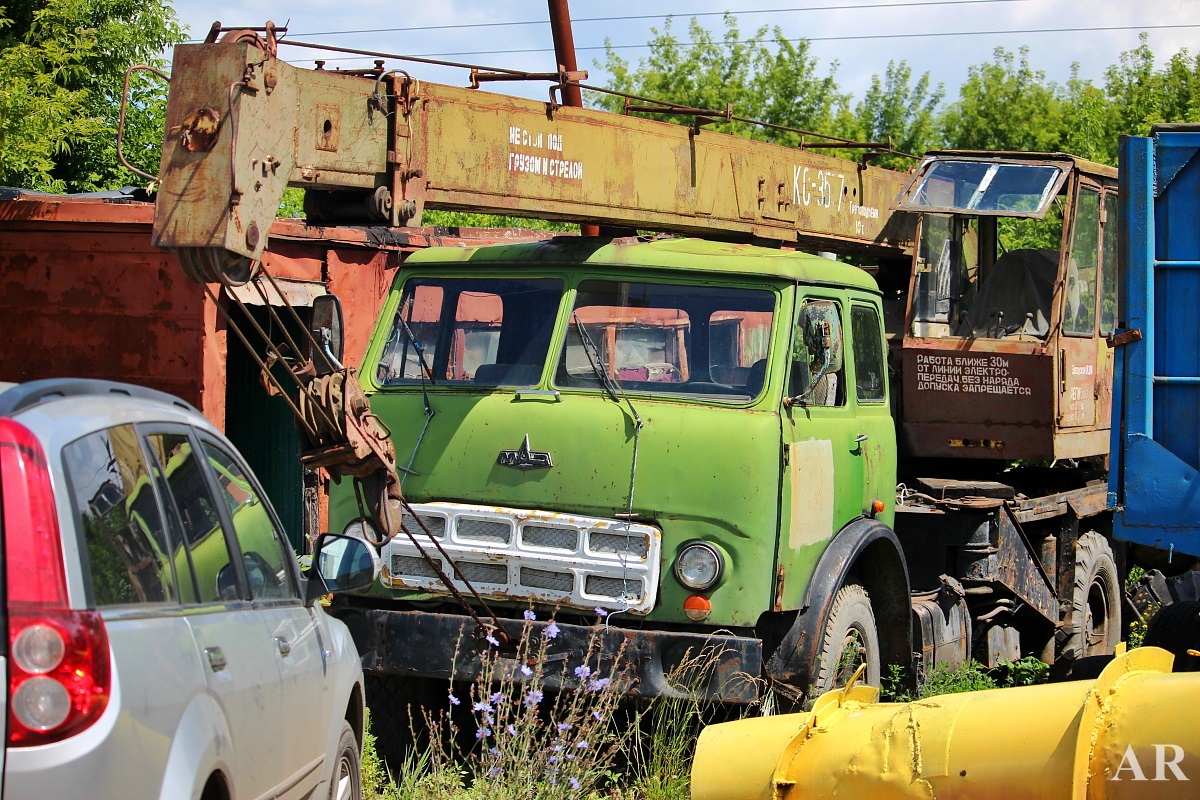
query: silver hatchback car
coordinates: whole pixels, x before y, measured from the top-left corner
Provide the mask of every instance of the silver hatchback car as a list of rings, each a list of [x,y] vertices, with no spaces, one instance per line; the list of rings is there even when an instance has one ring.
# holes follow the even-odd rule
[[[328,534],[319,540],[312,579],[302,578],[293,552],[256,480],[230,443],[191,406],[169,395],[138,387],[98,381],[52,380],[0,386],[0,538],[3,550],[0,658],[7,660],[7,739],[3,754],[3,797],[26,798],[354,798],[361,797],[360,756],[364,719],[363,676],[359,657],[346,626],[324,613],[317,599],[328,592],[368,586],[379,567],[374,551],[362,541]]]

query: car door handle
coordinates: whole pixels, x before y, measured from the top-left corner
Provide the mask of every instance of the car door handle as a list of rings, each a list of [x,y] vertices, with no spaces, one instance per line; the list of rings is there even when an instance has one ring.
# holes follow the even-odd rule
[[[285,639],[281,637],[276,637],[275,641],[278,651],[282,657],[287,657],[291,651],[290,643]]]
[[[218,672],[223,670],[228,665],[222,651],[219,647],[209,647],[204,650],[210,667],[213,672]]]

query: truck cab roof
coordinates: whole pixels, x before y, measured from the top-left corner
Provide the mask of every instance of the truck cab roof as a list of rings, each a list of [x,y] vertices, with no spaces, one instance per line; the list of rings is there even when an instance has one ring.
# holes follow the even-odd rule
[[[432,248],[415,253],[406,260],[406,267],[448,263],[484,267],[496,265],[537,264],[581,265],[610,267],[662,268],[687,272],[721,273],[733,277],[777,278],[809,284],[831,285],[879,292],[875,280],[866,272],[858,267],[807,253],[742,244],[686,238],[669,238],[650,241],[633,238],[607,240],[587,237],[563,236],[544,241],[459,248]]]

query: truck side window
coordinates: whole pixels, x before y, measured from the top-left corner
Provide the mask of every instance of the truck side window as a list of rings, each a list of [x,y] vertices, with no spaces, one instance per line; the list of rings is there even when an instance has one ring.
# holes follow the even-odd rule
[[[1079,194],[1075,223],[1075,228],[1067,271],[1067,284],[1063,330],[1069,335],[1090,336],[1094,333],[1100,227],[1099,220],[1099,193],[1090,189],[1082,189]]]
[[[885,400],[885,371],[881,335],[878,316],[873,306],[855,305],[851,309],[852,341],[856,390],[857,399],[861,402],[881,402]]]
[[[793,359],[789,395],[797,399],[801,405],[830,407],[845,405],[843,338],[840,314],[837,304],[826,300],[806,300],[800,306],[793,343]]]
[[[97,607],[134,604],[175,603],[179,601],[169,543],[150,473],[135,430],[132,425],[123,425],[88,435],[66,446],[63,451],[63,461],[72,489],[75,514],[80,521],[90,569],[93,598]]]

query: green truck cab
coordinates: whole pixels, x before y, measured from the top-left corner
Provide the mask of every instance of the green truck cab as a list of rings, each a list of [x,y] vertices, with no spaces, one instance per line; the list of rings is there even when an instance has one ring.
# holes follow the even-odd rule
[[[792,251],[687,239],[601,241],[563,236],[539,243],[425,250],[410,256],[387,299],[363,360],[362,377],[373,411],[392,433],[406,497],[422,521],[405,516],[406,531],[383,547],[384,572],[371,594],[341,611],[359,632],[366,667],[385,673],[470,679],[478,665],[474,622],[451,598],[422,549],[448,574],[447,556],[516,635],[530,606],[543,621],[556,613],[564,682],[592,638],[636,673],[635,692],[650,695],[672,692],[665,675],[689,654],[712,652],[715,666],[700,692],[723,701],[753,701],[766,677],[802,693],[833,684],[839,665],[907,663],[910,637],[907,570],[892,526],[896,465],[880,295],[871,276],[859,268]],[[331,489],[331,528],[352,531],[366,523],[349,482]]]

